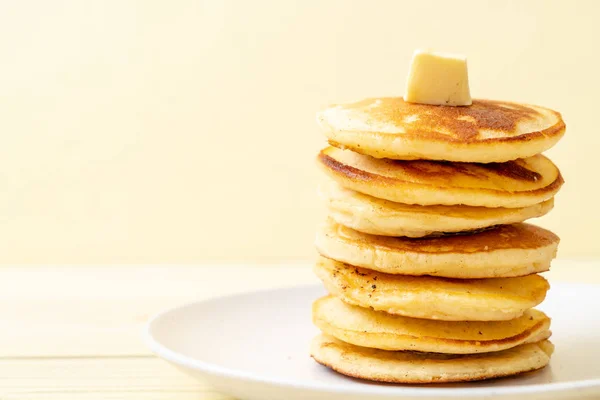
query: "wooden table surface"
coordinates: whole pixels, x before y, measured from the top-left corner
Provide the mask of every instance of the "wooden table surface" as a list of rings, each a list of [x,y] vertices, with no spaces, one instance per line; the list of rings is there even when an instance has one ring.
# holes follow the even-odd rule
[[[235,292],[318,282],[312,275],[310,265],[291,265],[246,266],[238,265],[173,266],[76,266],[0,267],[0,399],[78,399],[136,399],[213,400],[230,398],[216,392],[207,385],[189,377],[152,355],[141,340],[141,333],[146,320],[156,312],[184,303]],[[600,282],[600,268],[591,260],[574,269],[558,259],[547,276],[551,282]]]

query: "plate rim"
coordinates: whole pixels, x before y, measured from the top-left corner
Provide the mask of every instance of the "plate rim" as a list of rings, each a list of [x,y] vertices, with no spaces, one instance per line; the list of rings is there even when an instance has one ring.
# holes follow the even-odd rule
[[[543,392],[559,393],[564,391],[588,389],[596,387],[600,388],[600,377],[593,379],[588,379],[577,381],[501,387],[445,388],[437,387],[413,387],[409,385],[387,386],[368,385],[349,388],[342,384],[314,382],[308,384],[287,379],[266,377],[252,372],[224,367],[190,357],[172,350],[155,339],[152,334],[152,327],[161,319],[172,313],[178,312],[186,308],[192,308],[202,304],[257,295],[294,290],[315,290],[323,286],[316,284],[308,284],[238,292],[190,302],[164,310],[153,315],[144,326],[142,334],[144,342],[155,355],[169,362],[210,375],[235,380],[300,390],[318,391],[327,393],[389,396],[405,395],[415,397],[426,397],[437,396],[442,398],[465,397],[478,397],[491,394],[504,396],[521,394],[525,395]],[[570,283],[556,282],[550,286],[574,287],[583,287],[600,289],[600,284],[586,283]]]

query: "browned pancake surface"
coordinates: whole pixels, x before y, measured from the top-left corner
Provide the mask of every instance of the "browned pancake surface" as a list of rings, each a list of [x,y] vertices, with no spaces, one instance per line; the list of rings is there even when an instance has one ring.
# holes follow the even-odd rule
[[[556,190],[562,185],[563,180],[557,168],[544,155],[538,155],[524,159],[520,159],[503,163],[490,163],[486,164],[419,160],[402,161],[404,160],[378,159],[363,155],[354,154],[332,147],[324,148],[319,154],[318,160],[327,168],[349,179],[384,184],[393,184],[398,181],[441,187],[456,187],[511,191],[516,190],[530,191],[542,189],[546,191]]]
[[[530,106],[511,102],[487,100],[473,100],[473,104],[468,107],[456,107],[436,106],[405,102],[401,97],[372,98],[353,103],[336,106],[346,113],[350,125],[352,121],[361,121],[368,126],[380,126],[395,127],[404,137],[415,137],[443,141],[469,143],[480,141],[500,141],[523,140],[523,134],[529,138],[541,136],[552,136],[561,134],[565,130],[565,125],[559,113],[545,109],[556,117],[556,123],[541,130],[526,131],[521,125],[528,122],[534,123],[547,117],[539,112],[540,107],[534,108]],[[489,131],[502,132],[491,137]]]
[[[337,226],[341,234],[350,235],[352,240],[370,246],[375,246],[396,251],[407,251],[419,253],[453,253],[460,254],[467,253],[484,252],[507,249],[534,249],[548,246],[559,241],[558,236],[547,230],[537,226],[525,223],[519,223],[510,225],[504,225],[491,229],[472,234],[466,234],[448,235],[439,237],[419,238],[394,237],[373,235],[357,232],[341,226]]]

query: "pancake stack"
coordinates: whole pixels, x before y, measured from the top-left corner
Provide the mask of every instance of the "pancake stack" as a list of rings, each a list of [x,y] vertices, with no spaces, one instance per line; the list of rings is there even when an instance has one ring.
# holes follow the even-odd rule
[[[318,114],[318,120],[331,145],[320,152],[317,162],[328,178],[321,191],[328,208],[328,218],[317,233],[316,246],[320,254],[314,270],[330,294],[313,303],[313,321],[322,333],[312,341],[311,354],[316,361],[345,375],[376,381],[402,383],[462,382],[509,376],[540,369],[548,364],[552,351],[549,316],[533,308],[543,301],[550,284],[538,273],[548,271],[560,240],[554,233],[522,221],[544,215],[553,208],[553,198],[564,182],[557,167],[541,153],[554,145],[563,135],[566,127],[559,113],[540,107],[499,101],[473,100],[472,106],[454,107],[407,103],[401,98],[379,98],[330,107]]]

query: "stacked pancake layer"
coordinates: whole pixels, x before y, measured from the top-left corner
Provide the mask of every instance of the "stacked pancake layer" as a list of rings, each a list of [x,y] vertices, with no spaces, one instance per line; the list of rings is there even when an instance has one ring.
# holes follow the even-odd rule
[[[317,117],[332,146],[321,150],[317,162],[328,178],[319,190],[328,210],[328,218],[317,232],[316,247],[320,254],[314,270],[330,294],[313,303],[313,322],[323,333],[312,342],[311,355],[316,361],[346,375],[376,381],[406,383],[455,382],[497,378],[539,369],[547,365],[553,350],[550,338],[550,318],[534,308],[544,300],[550,284],[538,273],[548,270],[557,250],[559,238],[551,232],[523,221],[547,214],[553,207],[553,198],[564,182],[558,169],[549,159],[539,153],[557,143],[566,128],[559,114],[548,109],[505,102],[475,101],[470,107],[449,107],[411,104],[388,98],[330,107]]]

